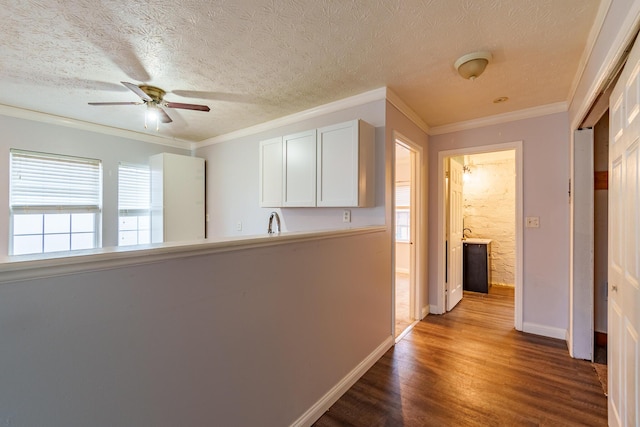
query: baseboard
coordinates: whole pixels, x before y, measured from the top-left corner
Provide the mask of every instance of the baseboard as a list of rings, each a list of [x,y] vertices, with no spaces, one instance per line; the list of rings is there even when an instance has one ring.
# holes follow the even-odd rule
[[[299,418],[290,425],[293,427],[303,427],[310,426],[316,421],[361,377],[394,345],[394,338],[389,336],[368,356],[362,361],[350,372]]]
[[[523,332],[539,335],[562,340],[567,340],[567,330],[565,329],[552,327],[533,323],[527,322],[523,322]]]
[[[421,311],[421,315],[420,320],[424,319],[426,316],[430,314],[431,310],[429,305],[425,306],[424,306]]]
[[[437,305],[429,305],[428,307],[429,313],[438,314],[444,314],[440,312]]]

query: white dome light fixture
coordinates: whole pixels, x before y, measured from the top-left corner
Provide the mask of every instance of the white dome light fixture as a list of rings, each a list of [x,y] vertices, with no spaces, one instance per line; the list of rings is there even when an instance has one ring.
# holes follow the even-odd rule
[[[478,51],[480,52],[475,52],[464,55],[457,60],[456,60],[454,65],[459,74],[464,78],[473,81],[483,73],[487,65],[492,58],[491,52],[486,51]]]

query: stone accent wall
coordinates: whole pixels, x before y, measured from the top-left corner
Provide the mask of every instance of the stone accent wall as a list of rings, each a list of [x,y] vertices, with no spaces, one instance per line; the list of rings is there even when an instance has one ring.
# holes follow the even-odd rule
[[[509,155],[502,153],[494,153],[465,156],[465,164],[469,167],[470,171],[466,178],[463,191],[464,201],[464,226],[472,230],[468,237],[492,239],[491,248],[491,284],[500,285],[515,286],[515,276],[516,249],[515,240],[515,153],[510,151]]]

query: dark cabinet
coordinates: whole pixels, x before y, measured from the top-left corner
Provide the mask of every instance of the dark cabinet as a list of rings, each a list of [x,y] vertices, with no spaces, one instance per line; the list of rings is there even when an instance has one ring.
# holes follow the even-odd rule
[[[490,278],[490,253],[489,244],[479,243],[463,243],[463,290],[484,293],[488,293]]]

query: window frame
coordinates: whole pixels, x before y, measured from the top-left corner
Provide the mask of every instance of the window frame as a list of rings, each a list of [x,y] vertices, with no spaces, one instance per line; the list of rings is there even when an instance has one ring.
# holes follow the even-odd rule
[[[9,256],[36,255],[57,252],[73,252],[79,250],[100,248],[102,237],[102,161],[97,159],[17,149],[10,149],[9,164],[9,233],[8,252]],[[60,167],[65,163],[79,164],[86,167],[86,171],[91,171],[87,175],[92,181],[91,186],[95,186],[95,191],[90,192],[96,204],[84,204],[65,203],[59,200],[54,203],[41,198],[41,203],[27,203],[32,195],[23,195],[33,190],[34,186],[26,190],[24,185],[21,187],[15,184],[16,168],[30,163],[25,158],[32,158],[47,162],[60,161]],[[74,235],[86,234],[86,231],[73,231],[73,219],[75,214],[93,213],[92,248],[84,247],[77,249],[72,249]],[[42,225],[40,233],[24,234],[15,235],[15,221],[17,215],[42,215]],[[15,253],[15,240],[16,236],[41,236],[40,252]],[[68,232],[47,232],[45,227],[46,215],[59,214],[70,215]],[[45,251],[46,245],[46,236],[69,235],[69,249],[58,251]],[[68,182],[75,182],[67,177],[65,186],[68,187]],[[16,196],[17,191],[22,193],[21,197]],[[47,188],[43,188],[38,191],[45,192]],[[15,200],[20,200],[23,202],[18,204]],[[46,177],[38,177],[46,181]],[[64,197],[58,193],[57,197]],[[46,170],[50,174],[52,170]]]

